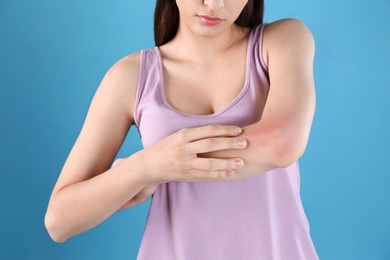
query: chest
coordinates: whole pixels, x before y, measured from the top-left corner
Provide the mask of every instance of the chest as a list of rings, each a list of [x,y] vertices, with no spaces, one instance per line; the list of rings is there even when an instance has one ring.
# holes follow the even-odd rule
[[[252,58],[247,64],[245,59],[232,61],[229,65],[225,64],[211,68],[202,68],[187,65],[165,62],[163,67],[155,49],[143,52],[140,65],[141,71],[137,102],[135,106],[135,114],[136,122],[144,147],[148,147],[169,135],[183,128],[198,127],[213,124],[228,124],[243,127],[259,121],[266,101],[269,85],[264,74],[261,70],[257,71]]]
[[[223,109],[238,96],[243,89],[246,83],[247,73],[247,62],[245,52],[232,55],[225,58],[217,59],[208,63],[202,64],[191,63],[187,62],[167,61],[163,62],[164,88],[164,92],[165,98],[170,106],[177,110],[188,114],[203,115],[213,114]]]

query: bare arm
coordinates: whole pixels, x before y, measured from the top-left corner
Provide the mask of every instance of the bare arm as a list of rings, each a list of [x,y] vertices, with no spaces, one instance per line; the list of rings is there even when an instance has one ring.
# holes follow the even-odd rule
[[[138,55],[133,55],[122,60],[116,64],[108,71],[94,97],[81,132],[63,168],[59,178],[53,190],[45,218],[45,224],[50,234],[55,241],[60,242],[66,240],[69,236],[91,228],[99,223],[115,211],[145,186],[145,180],[136,174],[136,169],[132,169],[132,157],[123,165],[108,170],[111,163],[122,143],[132,123],[131,100],[134,96],[137,77],[137,71]]]
[[[244,158],[245,166],[237,171],[237,174],[230,179],[243,179],[263,173],[274,168],[287,167],[297,160],[304,153],[309,136],[315,109],[315,94],[313,74],[314,41],[310,32],[302,23],[296,20],[282,20],[266,26],[264,34],[264,47],[263,52],[268,68],[270,79],[270,90],[262,118],[259,122],[245,128],[243,133],[240,137],[245,138],[248,142],[248,148],[238,151],[223,151],[207,154],[206,157],[213,157],[228,158],[233,156]]]

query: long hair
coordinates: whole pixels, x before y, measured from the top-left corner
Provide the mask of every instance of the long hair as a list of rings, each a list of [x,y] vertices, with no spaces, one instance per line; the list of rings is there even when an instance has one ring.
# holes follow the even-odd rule
[[[175,0],[157,0],[155,9],[154,18],[154,37],[156,46],[160,46],[168,42],[174,38],[177,32],[179,24],[179,11]],[[257,25],[261,24],[263,22],[264,6],[264,0],[249,0],[248,2],[235,22],[239,26],[252,28]]]

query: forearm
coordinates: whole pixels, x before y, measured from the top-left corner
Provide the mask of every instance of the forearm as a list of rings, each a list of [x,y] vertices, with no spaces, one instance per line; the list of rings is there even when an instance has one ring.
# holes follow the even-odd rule
[[[115,212],[147,186],[149,183],[141,174],[135,163],[137,160],[135,155],[127,159],[122,163],[91,179],[67,186],[58,191],[54,192],[50,200],[48,210],[45,219],[46,226],[53,240],[58,242],[62,242],[72,236],[92,228],[102,222]]]
[[[287,127],[283,128],[276,126],[284,124],[277,122],[271,124],[260,122],[245,127],[243,133],[239,136],[247,141],[247,148],[240,150],[223,150],[200,155],[201,157],[212,158],[234,158],[238,157],[243,159],[244,163],[244,167],[235,170],[235,175],[229,178],[228,180],[238,180],[245,179],[259,175],[276,168],[287,167],[299,158],[298,147],[298,142],[292,143],[293,135],[296,131],[288,130]]]
[[[296,20],[285,20],[267,25],[264,30],[263,45],[263,52],[268,70],[270,87],[262,117],[260,121],[245,128],[241,136],[249,142],[246,149],[237,151],[227,150],[214,153],[209,156],[224,158],[241,157],[245,163],[243,168],[237,169],[234,178],[246,178],[263,173],[274,168],[282,168],[287,167],[299,159],[305,150],[309,137],[315,109],[315,93],[313,71],[314,52],[315,48],[313,36],[305,25]]]

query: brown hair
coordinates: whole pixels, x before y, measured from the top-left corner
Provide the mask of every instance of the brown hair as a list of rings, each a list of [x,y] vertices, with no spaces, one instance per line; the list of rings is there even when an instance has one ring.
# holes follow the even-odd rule
[[[154,37],[156,46],[160,46],[168,42],[173,39],[177,32],[179,24],[179,11],[175,0],[157,0],[155,9],[154,18]],[[263,22],[264,4],[264,0],[248,0],[248,2],[235,22],[238,26],[251,28],[262,23]]]

